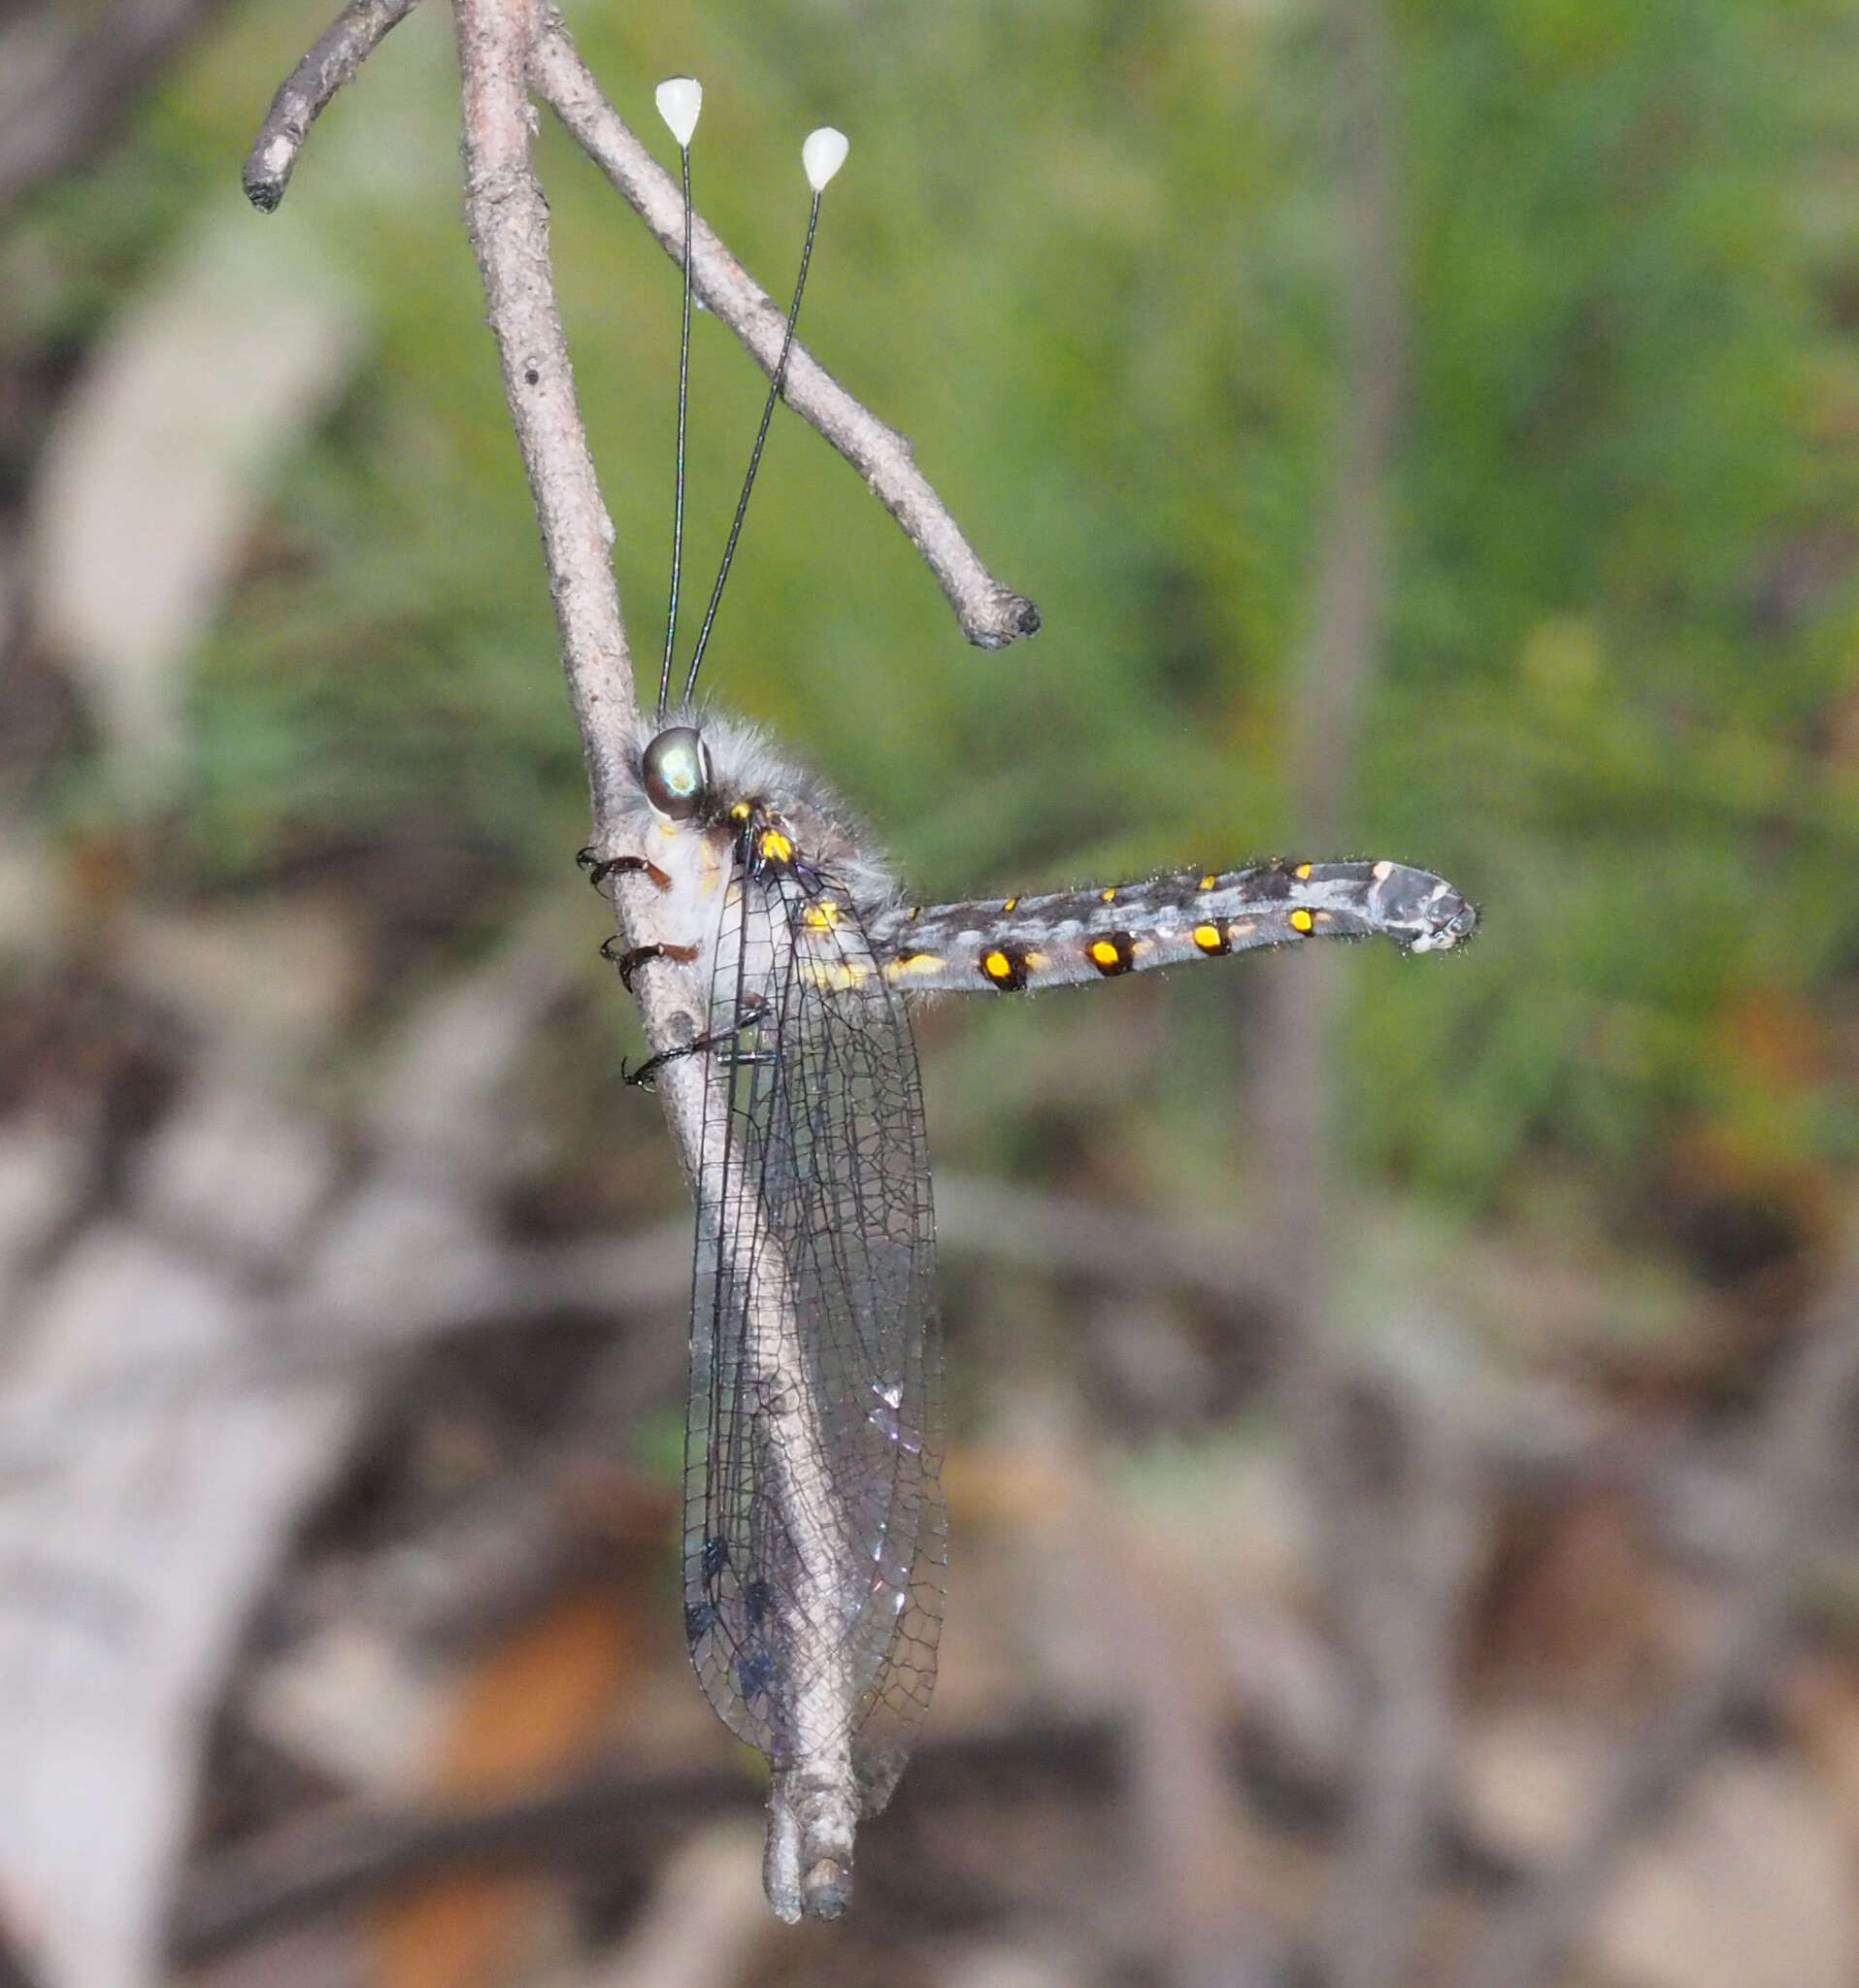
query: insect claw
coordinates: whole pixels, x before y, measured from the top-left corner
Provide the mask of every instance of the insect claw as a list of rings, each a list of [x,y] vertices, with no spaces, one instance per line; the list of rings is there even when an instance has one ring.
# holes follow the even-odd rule
[[[671,889],[672,879],[667,873],[647,859],[634,855],[621,855],[603,859],[596,856],[590,844],[578,851],[576,861],[587,875],[589,884],[597,888],[610,878],[616,875],[646,875],[659,891]]]
[[[665,948],[658,944],[647,944],[631,948],[618,955],[615,960],[620,980],[628,992],[632,991],[635,974],[642,965],[665,955]],[[607,954],[611,958],[616,958],[612,954]]]
[[[621,1067],[622,1079],[630,1085],[648,1091],[655,1090],[656,1074],[667,1064],[689,1055],[706,1045],[702,1038],[691,1044],[657,1052],[635,1068],[629,1069],[623,1059]]]
[[[632,990],[634,977],[640,968],[653,959],[663,958],[689,965],[697,956],[697,947],[662,944],[649,944],[618,951],[619,936],[615,934],[603,941],[598,952],[602,958],[616,964],[621,981],[628,991]]]

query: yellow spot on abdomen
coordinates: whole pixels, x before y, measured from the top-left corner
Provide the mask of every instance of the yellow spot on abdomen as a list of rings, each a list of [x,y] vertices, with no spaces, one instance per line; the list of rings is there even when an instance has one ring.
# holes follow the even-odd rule
[[[1300,908],[1289,913],[1289,922],[1293,929],[1302,934],[1309,934],[1313,928],[1314,920],[1310,911]]]
[[[946,968],[946,961],[942,956],[925,952],[908,955],[894,960],[886,967],[886,977],[894,981],[904,978],[932,977],[942,974]]]
[[[1011,912],[1016,909],[1020,901],[1018,897],[1012,897],[1003,903],[1002,909],[1004,912]]]
[[[1014,971],[1012,963],[1005,952],[997,949],[985,954],[981,962],[982,970],[991,979],[1006,979],[1012,977]]]
[[[1105,903],[1112,903],[1116,897],[1116,887],[1106,887],[1101,893],[1101,901]]]
[[[1119,963],[1121,955],[1117,946],[1112,942],[1100,940],[1092,944],[1089,948],[1089,955],[1094,964],[1102,968],[1112,967]]]
[[[1200,878],[1197,888],[1202,891],[1212,890],[1216,886],[1218,879],[1214,874],[1207,874]]]
[[[1296,866],[1295,875],[1300,879],[1308,880],[1311,874],[1311,865],[1308,862]]]
[[[1196,945],[1207,953],[1219,953],[1227,948],[1227,939],[1219,926],[1211,923],[1196,926],[1191,935]]]

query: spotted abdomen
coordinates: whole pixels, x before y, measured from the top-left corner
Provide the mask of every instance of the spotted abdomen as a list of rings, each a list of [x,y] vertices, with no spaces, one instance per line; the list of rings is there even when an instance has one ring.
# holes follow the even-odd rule
[[[1477,911],[1452,885],[1428,873],[1388,861],[1343,863],[1275,863],[1239,871],[1168,877],[1096,890],[899,910],[876,919],[869,928],[874,954],[892,982],[928,991],[1012,991],[1089,980],[1317,937],[1388,937],[1411,952],[1443,951],[1460,944],[1477,926]]]

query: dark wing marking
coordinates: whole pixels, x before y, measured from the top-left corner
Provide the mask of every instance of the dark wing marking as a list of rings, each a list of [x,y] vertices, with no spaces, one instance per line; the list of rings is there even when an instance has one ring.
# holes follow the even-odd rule
[[[819,1744],[828,1728],[847,1740],[867,1814],[888,1798],[933,1684],[946,1535],[940,1489],[940,1368],[929,1175],[916,1058],[903,1001],[887,984],[847,898],[803,865],[739,869],[725,899],[708,1028],[732,1035],[708,1052],[686,1453],[685,1604],[691,1654],[708,1698],[729,1727],[782,1767]]]

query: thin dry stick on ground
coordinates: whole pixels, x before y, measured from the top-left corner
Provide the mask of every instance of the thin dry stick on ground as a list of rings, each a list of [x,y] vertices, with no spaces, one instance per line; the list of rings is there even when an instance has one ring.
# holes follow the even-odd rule
[[[1343,1204],[1332,1155],[1330,1048],[1340,1033],[1340,961],[1314,952],[1280,960],[1265,981],[1259,1065],[1260,1115],[1273,1164],[1281,1260],[1297,1269],[1279,1299],[1286,1387],[1326,1561],[1323,1579],[1358,1700],[1349,1806],[1318,1935],[1323,1975],[1336,1988],[1391,1988],[1402,1977],[1432,1864],[1450,1751],[1450,1638],[1477,1537],[1466,1466],[1453,1432],[1422,1391],[1347,1371],[1332,1342],[1333,1209]],[[1290,692],[1297,829],[1311,846],[1346,841],[1355,746],[1378,666],[1390,571],[1389,487],[1399,440],[1406,337],[1395,192],[1398,176],[1391,33],[1383,0],[1334,0],[1326,15],[1332,41],[1347,359],[1334,442],[1328,519],[1319,550],[1309,635]],[[1383,1433],[1385,1443],[1362,1445],[1365,1421]],[[1393,1460],[1378,1473],[1378,1448]]]
[[[1757,1437],[1750,1526],[1740,1577],[1716,1640],[1690,1682],[1649,1723],[1640,1740],[1619,1761],[1577,1840],[1510,1902],[1460,1980],[1459,1988],[1532,1988],[1551,1978],[1558,1962],[1589,1922],[1625,1849],[1669,1805],[1741,1699],[1755,1691],[1774,1661],[1786,1622],[1800,1554],[1826,1501],[1859,1390],[1859,1214],[1850,1220],[1843,1255],[1807,1315],[1796,1353],[1773,1384]]]
[[[177,1399],[205,1380],[273,1386],[335,1376],[430,1343],[495,1327],[547,1323],[567,1315],[617,1320],[687,1302],[690,1284],[689,1217],[673,1216],[647,1230],[524,1245],[474,1233],[452,1253],[433,1252],[423,1266],[420,1289],[388,1312],[370,1298],[349,1309],[333,1309],[321,1295],[292,1288],[276,1295],[235,1364],[221,1347],[178,1350],[164,1361],[140,1364],[138,1393],[72,1397],[73,1425],[51,1426],[0,1401],[0,1481],[49,1471],[109,1427],[109,1417],[145,1414],[152,1398]],[[1255,1310],[1268,1301],[1270,1272],[1261,1252],[1225,1225],[1199,1219],[1153,1221],[1113,1205],[1023,1189],[957,1174],[938,1177],[938,1242],[942,1257],[969,1257],[1126,1293],[1179,1292],[1228,1312]]]
[[[7,1375],[7,1420],[27,1465],[8,1477],[0,1519],[0,1667],[10,1682],[0,1732],[0,1879],[35,1971],[49,1988],[141,1988],[159,1977],[162,1920],[180,1866],[208,1722],[237,1637],[302,1512],[340,1467],[382,1376],[351,1364],[312,1376],[267,1377],[263,1343],[283,1296],[300,1300],[304,1316],[359,1318],[413,1309],[428,1265],[481,1230],[508,1153],[497,1100],[510,1061],[560,997],[568,955],[523,928],[506,950],[422,1008],[375,1086],[381,1106],[356,1171],[323,1126],[296,1115],[229,1055],[204,1050],[154,1142],[138,1157],[120,1203],[105,1202],[49,1267],[1,1290],[17,1338]]]
[[[592,85],[557,16],[528,0],[453,0],[461,71],[466,225],[480,263],[510,412],[536,504],[572,707],[582,743],[594,808],[590,848],[598,858],[644,855],[622,846],[618,826],[638,778],[633,758],[641,723],[612,558],[613,536],[579,413],[549,261],[547,203],[530,162],[530,79],[546,75],[549,100],[633,199],[660,216],[677,196]],[[908,446],[863,412],[797,348],[788,374],[804,412],[859,468],[922,549],[973,638],[994,646],[1038,627],[1031,605],[988,578],[911,461]],[[799,1731],[770,1788],[769,1894],[784,1916],[839,1909],[860,1801],[841,1722],[828,1718]],[[279,93],[247,165],[247,187],[260,207],[276,206],[313,117],[406,10],[394,0],[356,1]],[[725,1166],[728,1154],[702,1152],[705,1081],[699,1058],[668,1061],[657,1082],[682,1168],[700,1207],[732,1210],[731,1260],[775,1264],[778,1254],[761,1246],[761,1212],[751,1199],[709,1191],[702,1170]],[[700,293],[772,369],[780,315],[699,222],[692,269]],[[702,1031],[707,994],[694,970],[664,954],[633,988],[654,1051],[681,1048]],[[614,894],[621,944],[657,950],[676,936],[656,929],[664,906],[643,874],[619,875]],[[795,1359],[803,1339],[784,1286],[764,1298],[763,1337],[779,1361]],[[795,1631],[813,1640],[793,1653],[796,1675],[829,1676],[839,1657],[830,1621]],[[804,1484],[783,1506],[791,1526],[824,1522]],[[773,1398],[811,1398],[799,1370],[771,1391]],[[797,1438],[794,1469],[806,1476],[812,1450]]]
[[[349,1808],[319,1813],[221,1852],[199,1867],[178,1900],[172,1926],[173,1956],[181,1964],[197,1964],[286,1925],[366,1900],[409,1879],[472,1868],[531,1868],[539,1864],[614,1875],[659,1862],[666,1843],[694,1827],[746,1808],[755,1801],[754,1783],[734,1769],[651,1775],[605,1765],[571,1782],[539,1790],[532,1796],[433,1814]],[[898,1805],[923,1817],[945,1809],[959,1819],[979,1796],[1029,1803],[1053,1802],[1073,1810],[1110,1802],[1123,1781],[1119,1735],[1102,1721],[1080,1720],[930,1740],[916,1754]]]

